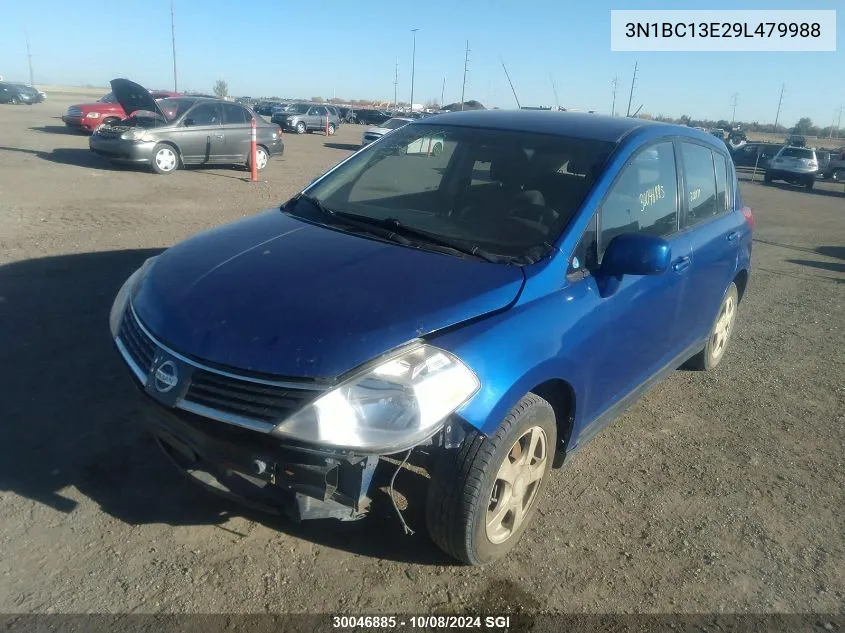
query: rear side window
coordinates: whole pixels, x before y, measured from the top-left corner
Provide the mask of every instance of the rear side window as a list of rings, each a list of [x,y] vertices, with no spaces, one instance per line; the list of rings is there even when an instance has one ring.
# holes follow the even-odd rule
[[[227,104],[229,103],[223,105],[224,119],[226,124],[242,124],[248,121],[246,110],[242,107],[235,104]]]
[[[611,240],[621,233],[644,233],[665,238],[678,231],[677,176],[673,144],[669,142],[663,142],[649,147],[642,151],[625,167],[602,205],[599,236],[599,251],[602,255]]]
[[[684,194],[687,206],[687,213],[685,226],[692,226],[700,223],[716,215],[724,210],[724,206],[720,209],[717,202],[716,183],[713,155],[710,149],[699,145],[683,142],[680,146],[684,165],[686,186]]]
[[[193,120],[193,125],[197,126],[210,125],[218,125],[221,123],[220,118],[220,110],[218,104],[214,103],[201,104],[196,107],[188,114],[187,118]]]

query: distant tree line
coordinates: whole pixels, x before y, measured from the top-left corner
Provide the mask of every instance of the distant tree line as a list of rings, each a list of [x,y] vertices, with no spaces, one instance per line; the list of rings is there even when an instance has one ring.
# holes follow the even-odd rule
[[[831,131],[835,139],[842,135],[842,131],[830,126],[822,127],[815,126],[810,117],[803,117],[792,127],[767,123],[735,121],[732,125],[728,120],[693,119],[688,115],[683,115],[677,118],[669,117],[661,114],[656,116],[645,113],[640,114],[638,118],[649,119],[695,127],[714,128],[729,130],[734,127],[738,127],[747,132],[756,132],[780,134],[797,134],[825,138],[831,137]]]

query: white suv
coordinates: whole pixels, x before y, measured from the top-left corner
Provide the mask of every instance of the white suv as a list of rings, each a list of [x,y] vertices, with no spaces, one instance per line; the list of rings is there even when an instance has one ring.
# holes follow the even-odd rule
[[[819,171],[819,163],[814,149],[801,147],[785,146],[778,151],[771,161],[765,173],[764,182],[768,183],[779,180],[802,185],[808,189],[812,189]]]

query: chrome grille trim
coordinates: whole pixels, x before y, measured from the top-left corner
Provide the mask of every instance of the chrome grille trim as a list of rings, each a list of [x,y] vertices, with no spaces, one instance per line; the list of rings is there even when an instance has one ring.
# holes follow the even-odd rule
[[[202,417],[263,433],[270,433],[278,422],[295,412],[326,390],[325,386],[273,380],[236,374],[208,366],[186,357],[163,344],[146,329],[130,304],[123,317],[115,342],[120,353],[136,378],[145,387],[158,350],[162,350],[174,358],[194,368],[184,396],[173,405],[177,408]],[[291,393],[272,393],[276,390],[286,390]],[[252,411],[256,417],[241,414]],[[215,401],[220,407],[208,406]]]

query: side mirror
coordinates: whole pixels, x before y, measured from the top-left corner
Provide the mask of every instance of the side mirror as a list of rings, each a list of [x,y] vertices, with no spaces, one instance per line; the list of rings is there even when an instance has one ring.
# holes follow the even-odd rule
[[[671,258],[671,246],[666,240],[661,238],[639,233],[624,233],[613,238],[605,251],[600,268],[601,275],[611,277],[620,277],[624,275],[658,275],[664,273],[668,269]]]
[[[195,120],[192,118],[186,118],[183,123],[184,126],[191,126],[195,125]]]

